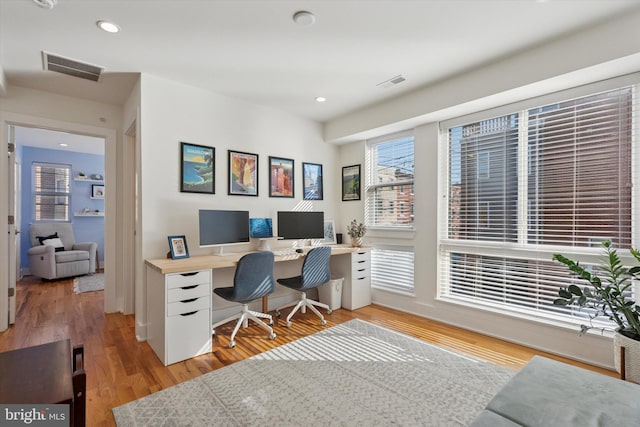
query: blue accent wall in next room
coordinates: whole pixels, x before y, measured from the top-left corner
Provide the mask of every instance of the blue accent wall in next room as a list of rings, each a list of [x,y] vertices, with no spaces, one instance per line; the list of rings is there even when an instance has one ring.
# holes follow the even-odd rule
[[[87,208],[91,211],[98,210],[103,213],[105,212],[105,199],[91,199],[93,184],[104,184],[104,182],[88,182],[78,181],[74,179],[81,171],[88,177],[94,174],[104,175],[104,169],[105,157],[102,155],[46,149],[24,146],[22,150],[21,163],[21,268],[28,269],[27,251],[30,247],[29,234],[29,226],[33,221],[34,217],[33,208],[33,176],[32,166],[34,162],[62,164],[71,166],[71,199],[70,220],[73,225],[75,240],[79,242],[96,242],[98,246],[98,254],[101,266],[104,258],[104,216],[74,216],[75,212],[80,212]]]

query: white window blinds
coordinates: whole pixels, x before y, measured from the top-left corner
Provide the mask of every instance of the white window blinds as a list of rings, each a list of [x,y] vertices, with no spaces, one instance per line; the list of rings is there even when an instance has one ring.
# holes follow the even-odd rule
[[[446,163],[441,164],[441,170],[446,171],[446,212],[440,242],[440,297],[461,300],[531,317],[559,318],[578,323],[583,322],[587,312],[552,305],[559,288],[572,284],[587,285],[571,277],[566,267],[551,261],[553,253],[562,253],[587,265],[598,265],[602,240],[610,240],[622,253],[639,243],[632,237],[637,234],[638,215],[631,208],[638,203],[638,182],[635,157],[638,140],[638,111],[634,85],[521,110],[499,116],[443,129],[446,143]]]
[[[374,244],[374,248],[371,253],[371,276],[372,286],[403,292],[413,293],[414,287],[414,250],[413,246],[392,245]]]
[[[71,171],[69,165],[65,165],[34,162],[32,166],[33,174],[33,191],[34,215],[33,219],[36,221],[69,221],[70,199],[70,177]]]
[[[377,227],[412,228],[414,220],[414,140],[413,133],[407,131],[367,141],[367,167],[365,221],[369,227]]]

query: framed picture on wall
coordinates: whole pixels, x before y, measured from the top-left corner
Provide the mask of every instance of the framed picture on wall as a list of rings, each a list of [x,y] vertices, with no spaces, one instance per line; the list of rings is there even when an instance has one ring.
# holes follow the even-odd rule
[[[270,172],[269,177],[269,197],[277,197],[294,198],[294,160],[280,157],[269,156],[269,168]]]
[[[258,155],[254,154],[230,150],[228,150],[228,195],[235,195],[258,196]]]
[[[346,166],[342,168],[342,201],[361,200],[361,184],[360,175],[361,173],[360,164],[356,165]]]
[[[303,200],[323,200],[323,181],[322,164],[306,163],[302,162],[303,170]]]
[[[94,199],[104,199],[105,197],[105,186],[101,184],[94,184],[92,185],[92,189],[91,198]]]
[[[187,258],[189,257],[188,247],[187,246],[186,238],[183,234],[182,236],[168,236],[169,245],[170,247],[170,251],[172,259],[176,259]]]
[[[215,148],[183,142],[181,142],[181,171],[180,192],[215,194]]]

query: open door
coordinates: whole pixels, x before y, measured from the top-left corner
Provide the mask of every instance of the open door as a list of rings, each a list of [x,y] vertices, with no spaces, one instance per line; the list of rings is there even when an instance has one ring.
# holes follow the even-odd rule
[[[8,306],[9,324],[15,323],[16,309],[16,285],[19,269],[19,257],[18,259],[20,241],[17,226],[19,223],[18,206],[19,188],[19,165],[16,164],[15,141],[15,134],[13,126],[9,126],[8,165],[8,198],[7,202],[8,210],[8,271],[9,275],[8,292]]]

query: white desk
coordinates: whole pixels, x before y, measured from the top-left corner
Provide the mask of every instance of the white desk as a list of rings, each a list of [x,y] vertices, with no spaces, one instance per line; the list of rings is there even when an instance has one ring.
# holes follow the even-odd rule
[[[224,255],[196,256],[176,260],[163,258],[146,260],[147,322],[147,340],[165,366],[186,359],[211,352],[212,296],[212,270],[226,268],[234,268],[240,258],[248,252]],[[331,269],[334,276],[344,277],[343,292],[347,305],[342,305],[351,310],[370,304],[369,249],[338,245],[332,247]],[[276,263],[301,260],[307,252],[274,257]],[[263,312],[268,312],[268,297],[264,297],[262,301]]]

